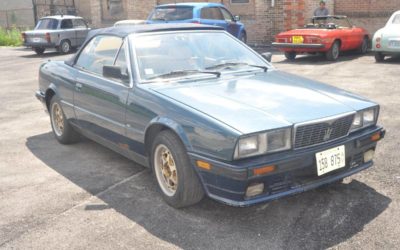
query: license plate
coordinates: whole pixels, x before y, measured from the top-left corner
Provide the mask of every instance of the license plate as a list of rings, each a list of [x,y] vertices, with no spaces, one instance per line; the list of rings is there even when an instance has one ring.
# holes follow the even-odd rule
[[[322,175],[340,168],[345,167],[345,146],[343,145],[338,147],[316,153],[316,161],[318,176]]]
[[[389,43],[389,47],[398,48],[400,48],[400,41],[390,41]]]
[[[303,43],[304,40],[302,36],[293,36],[292,39],[292,43],[295,44],[299,44]]]
[[[32,38],[32,41],[35,42],[40,42],[41,40],[41,38]]]

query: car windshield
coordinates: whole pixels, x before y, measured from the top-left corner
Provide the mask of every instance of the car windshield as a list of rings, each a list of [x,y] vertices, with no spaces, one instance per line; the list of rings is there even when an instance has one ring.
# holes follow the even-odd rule
[[[58,25],[58,21],[59,20],[55,19],[45,18],[47,19],[43,19],[39,20],[39,21],[35,29],[38,30],[52,30],[57,29]]]
[[[400,14],[396,14],[398,15],[394,16],[392,23],[393,24],[400,24]]]
[[[350,21],[349,23],[348,19],[344,18],[333,17],[329,16],[330,17],[315,17],[310,21],[312,22],[305,27],[310,28],[320,28],[324,29],[329,28],[350,28],[351,26]]]
[[[187,32],[139,35],[135,37],[131,37],[133,46],[136,53],[137,63],[141,80],[146,81],[152,80],[166,76],[186,77],[205,76],[212,77],[218,76],[219,72],[227,73],[236,72],[243,72],[268,69],[268,64],[253,51],[245,46],[239,41],[224,32],[205,32]]]
[[[166,21],[183,20],[192,19],[193,17],[193,7],[185,6],[170,6],[172,7],[168,7],[156,8],[151,15],[150,20],[155,21]]]

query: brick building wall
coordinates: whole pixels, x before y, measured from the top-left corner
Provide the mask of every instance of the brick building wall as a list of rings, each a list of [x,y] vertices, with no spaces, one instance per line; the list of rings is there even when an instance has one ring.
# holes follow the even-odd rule
[[[389,18],[395,11],[400,10],[400,0],[335,0],[335,14],[345,15],[349,17],[355,25],[360,26],[365,28],[372,34],[379,29],[385,25]]]

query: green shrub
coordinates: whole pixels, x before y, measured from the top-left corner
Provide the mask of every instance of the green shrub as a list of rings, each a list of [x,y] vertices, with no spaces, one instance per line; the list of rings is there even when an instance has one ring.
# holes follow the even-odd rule
[[[22,45],[23,40],[22,42],[21,34],[20,30],[16,28],[13,28],[8,30],[0,27],[0,46],[18,46]]]

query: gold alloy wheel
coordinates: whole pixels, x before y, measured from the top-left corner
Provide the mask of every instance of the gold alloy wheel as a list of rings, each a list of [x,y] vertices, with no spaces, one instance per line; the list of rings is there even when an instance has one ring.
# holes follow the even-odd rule
[[[55,102],[56,103],[53,103],[51,110],[51,120],[55,134],[58,136],[62,136],[62,135],[64,131],[64,117],[62,111],[62,110],[59,104]]]
[[[177,189],[178,185],[178,181],[177,170],[174,159],[169,149],[165,145],[161,144],[156,147],[154,155],[154,166],[158,183],[159,183],[162,190],[167,196],[173,196]]]

